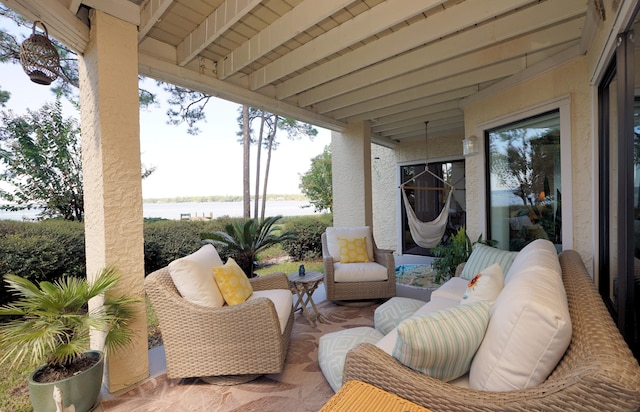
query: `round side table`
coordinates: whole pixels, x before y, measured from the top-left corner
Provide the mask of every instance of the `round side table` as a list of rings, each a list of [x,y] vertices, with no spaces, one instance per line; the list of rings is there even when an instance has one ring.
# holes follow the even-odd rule
[[[307,271],[304,276],[299,276],[298,272],[290,273],[288,277],[292,292],[296,293],[297,297],[297,301],[294,307],[293,311],[301,310],[304,315],[312,326],[316,326],[316,322],[326,323],[323,317],[319,312],[312,298],[314,292],[322,281],[324,277],[321,272]],[[311,307],[308,307],[309,303]]]

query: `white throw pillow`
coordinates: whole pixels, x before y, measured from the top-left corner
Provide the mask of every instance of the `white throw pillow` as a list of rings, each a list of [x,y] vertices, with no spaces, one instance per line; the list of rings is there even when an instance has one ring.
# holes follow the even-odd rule
[[[467,289],[460,302],[462,304],[468,304],[480,301],[485,301],[491,305],[492,305],[503,288],[504,282],[504,277],[500,265],[496,263],[483,270],[471,279],[468,283]]]
[[[197,305],[215,308],[222,307],[225,302],[214,278],[213,267],[222,266],[223,264],[214,246],[210,244],[201,247],[198,251],[186,256],[175,260],[169,264],[169,272],[174,284],[184,299]]]
[[[462,305],[437,311],[428,315],[417,317],[412,317],[404,321],[397,327],[398,335],[393,355],[398,361],[412,369],[444,381],[449,381],[457,378],[467,373],[475,353],[483,339],[489,319],[489,305],[482,301],[466,305]]]
[[[515,262],[503,289],[497,298],[491,309],[491,317],[484,339],[473,360],[470,371],[469,384],[472,389],[491,391],[509,391],[534,387],[542,383],[553,370],[565,352],[570,342],[572,331],[568,306],[557,255],[551,241],[539,241],[524,255],[528,258],[522,260],[518,271],[514,271]]]

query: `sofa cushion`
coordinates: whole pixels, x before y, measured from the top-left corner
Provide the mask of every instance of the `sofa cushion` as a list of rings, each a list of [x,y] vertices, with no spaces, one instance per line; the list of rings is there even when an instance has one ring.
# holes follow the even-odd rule
[[[410,317],[398,326],[398,338],[392,355],[401,363],[415,370],[444,381],[449,381],[457,378],[468,372],[474,355],[483,339],[489,320],[489,304],[484,301],[458,306],[437,311],[428,315]]]
[[[213,267],[213,273],[216,281],[225,301],[229,305],[236,305],[244,302],[252,294],[253,289],[247,277],[234,259],[229,258],[224,266]]]
[[[168,266],[170,275],[174,284],[182,297],[186,300],[197,305],[215,308],[224,306],[224,299],[217,285],[212,271],[214,267],[223,265],[222,261],[213,245],[208,244],[203,246],[197,251],[191,254],[173,261]]]
[[[386,267],[375,262],[359,263],[343,263],[339,262],[334,264],[334,278],[335,282],[360,282],[383,281],[388,279],[388,272]]]
[[[469,279],[464,279],[460,277],[452,277],[446,282],[440,286],[435,290],[431,294],[431,298],[437,297],[459,301],[467,290]]]
[[[486,301],[491,306],[503,288],[504,282],[503,274],[499,264],[493,264],[479,273],[468,282],[467,288],[461,300],[460,304],[468,304],[480,301]]]
[[[292,308],[292,292],[288,289],[272,289],[270,290],[266,290],[254,291],[247,300],[248,301],[263,297],[271,300],[274,304],[279,320],[281,331],[282,334],[286,327]]]
[[[539,240],[532,243],[518,263],[517,271],[511,270],[504,288],[497,298],[491,309],[491,317],[484,339],[473,360],[469,376],[469,384],[472,389],[492,391],[508,391],[534,387],[542,383],[553,370],[565,352],[571,340],[571,321],[559,263],[555,249],[551,241]]]
[[[349,238],[342,237],[338,237],[338,241],[340,248],[340,263],[359,263],[370,262],[370,260],[367,252],[366,241],[366,236],[361,237]]]
[[[347,352],[361,343],[368,343],[375,344],[384,336],[374,328],[366,327],[357,327],[346,329],[341,331],[325,334],[319,338],[318,349],[318,362],[324,376],[334,391],[338,391],[342,385],[343,371]]]
[[[460,277],[465,279],[470,280],[479,272],[497,262],[501,267],[503,274],[507,274],[514,260],[518,254],[518,252],[507,251],[495,248],[479,243],[474,245],[473,250],[462,270]]]
[[[335,262],[340,262],[340,246],[338,241],[338,237],[349,238],[366,237],[367,245],[367,253],[370,262],[374,261],[372,235],[371,228],[367,226],[363,226],[359,227],[326,227],[326,236],[328,252]]]

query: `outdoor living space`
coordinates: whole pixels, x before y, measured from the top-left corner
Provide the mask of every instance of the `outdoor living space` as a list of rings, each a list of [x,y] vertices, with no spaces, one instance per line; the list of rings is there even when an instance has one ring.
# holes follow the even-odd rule
[[[160,348],[149,351],[144,305],[138,301],[131,327],[135,335],[129,347],[106,358],[102,410],[179,409],[188,402],[194,410],[301,410],[318,410],[346,380],[362,381],[430,410],[637,410],[640,349],[640,77],[640,3],[635,0],[422,0],[210,0],[204,1],[164,0],[0,0],[4,5],[30,22],[44,22],[50,35],[77,57],[77,92],[80,102],[86,272],[90,278],[103,267],[116,266],[124,274],[118,291],[143,300],[151,282],[157,280],[170,304],[183,296],[163,267],[151,280],[145,269],[139,75],[201,94],[203,99],[220,98],[330,131],[331,190],[332,228],[369,228],[377,249],[402,267],[391,273],[388,265],[366,279],[374,285],[345,287],[336,276],[315,291],[314,300],[326,323],[297,312],[292,317],[280,316],[259,293],[251,305],[267,307],[261,315],[243,318],[236,345],[246,347],[238,363],[253,356],[267,365],[255,380],[232,386],[204,384],[200,377],[243,375],[235,372],[198,373],[163,379]],[[539,344],[532,332],[544,329],[556,338],[527,373],[511,374],[509,366],[525,365],[516,347],[505,364],[490,368],[498,345],[463,352],[469,387],[448,375],[442,380],[408,365],[419,356],[393,356],[397,344],[418,315],[430,316],[437,305],[472,319],[475,344],[501,336],[517,336],[521,345]],[[197,358],[197,354],[228,347],[166,339],[164,356],[170,372],[172,355],[187,352],[190,366],[217,368]],[[451,263],[460,259],[455,238],[465,252],[467,273],[433,282],[429,266],[413,268],[411,259]],[[287,312],[295,302],[287,278],[245,279],[260,292],[276,291]],[[331,293],[363,293],[384,292],[383,302],[361,307],[334,304]],[[468,291],[482,278],[503,281],[496,295],[467,308]],[[533,320],[552,319],[538,330],[506,318],[532,299]],[[468,263],[476,250],[520,261],[512,272],[500,261],[487,266]],[[249,332],[269,328],[269,356],[257,356],[261,341]],[[227,175],[209,176],[205,170],[192,175],[193,179],[213,187]],[[401,283],[383,289],[375,276],[399,277]],[[210,162],[228,155],[221,144],[211,151]],[[529,377],[521,386],[505,389],[516,375]],[[91,348],[104,350],[99,333],[92,334]],[[344,353],[326,348],[341,346],[345,337],[351,341]],[[194,322],[199,318],[182,315],[175,324]],[[391,320],[383,328],[375,317],[380,314]],[[518,335],[498,329],[516,324]],[[328,372],[320,358],[337,367]],[[356,245],[357,235],[341,241]],[[444,363],[452,367],[460,357]],[[456,339],[457,350],[466,340]]]

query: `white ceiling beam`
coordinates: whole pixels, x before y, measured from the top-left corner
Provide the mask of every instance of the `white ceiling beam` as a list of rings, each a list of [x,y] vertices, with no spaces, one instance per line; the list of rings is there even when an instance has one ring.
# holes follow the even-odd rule
[[[430,121],[428,128],[428,139],[430,140],[437,137],[449,135],[464,134],[464,121],[462,116],[457,121],[453,120],[450,122],[445,122],[439,125],[433,124]],[[420,140],[424,141],[425,135],[424,122],[416,126],[415,130],[403,133],[386,136],[382,136],[393,140],[397,140],[402,142],[406,142],[414,140]]]
[[[218,62],[218,79],[224,79],[236,73],[240,70],[294,37],[356,0],[324,0],[320,2],[316,0],[305,0],[292,10],[281,17],[228,54]]]
[[[203,50],[226,32],[231,27],[245,16],[254,8],[261,3],[261,0],[225,0],[221,5],[180,42],[177,48],[177,65],[184,66],[192,60]]]
[[[165,44],[159,44],[151,39],[147,39],[140,44],[139,51],[139,74],[190,89],[202,92],[211,96],[220,98],[240,104],[244,104],[276,114],[321,127],[336,131],[342,131],[347,127],[346,123],[332,119],[328,117],[275,99],[214,78],[214,63],[210,61],[201,61],[193,67],[182,67],[175,64],[175,48]]]
[[[377,124],[372,129],[373,132],[382,133],[394,131],[420,122],[436,120],[452,117],[463,115],[463,111],[458,107],[447,110],[439,111],[428,110],[414,111],[412,116],[406,118],[400,121],[381,124]],[[457,106],[457,102],[452,101],[442,104],[445,105]]]
[[[462,111],[458,109],[459,110],[444,112],[442,114],[434,115],[428,119],[422,118],[410,123],[405,124],[404,126],[388,130],[371,130],[383,136],[395,136],[402,135],[406,133],[411,133],[417,130],[424,129],[424,122],[429,120],[429,129],[437,127],[442,127],[460,122],[464,120],[464,116]]]
[[[138,42],[141,42],[153,27],[162,17],[173,2],[173,0],[145,0],[140,7],[140,24],[138,32]]]
[[[386,117],[400,114],[424,107],[445,104],[450,101],[458,102],[459,100],[467,97],[475,93],[480,89],[475,85],[432,96],[425,97],[420,99],[413,100],[376,110],[370,111],[364,114],[355,115],[349,117],[349,122],[353,121],[370,120],[375,123],[380,119]]]
[[[426,0],[420,1],[388,0],[361,14],[297,48],[278,59],[260,68],[250,75],[250,89],[255,90],[328,56],[374,35],[444,2],[444,0]]]
[[[382,68],[371,73],[374,81],[382,76],[391,76],[399,71],[413,70],[409,67],[395,67],[390,63],[385,63],[385,59],[391,59],[403,52],[415,55],[411,50],[450,35],[463,28],[479,24],[485,19],[493,19],[497,13],[502,13],[515,7],[524,5],[530,1],[522,0],[518,2],[483,2],[472,5],[468,2],[447,9],[431,17],[390,34],[339,57],[285,81],[277,88],[277,98],[282,99],[293,95],[375,64]],[[481,41],[489,44],[504,32],[513,31],[513,27],[497,33],[490,29],[485,29],[477,28],[488,33],[478,39],[473,38],[457,46],[464,50]],[[424,52],[413,59],[406,60],[405,65],[412,61],[415,69],[433,61],[437,55]],[[362,87],[362,81],[366,82],[369,76],[358,76],[358,87]],[[354,88],[347,82],[342,82],[348,92]],[[448,50],[448,54],[454,53],[459,49]]]
[[[459,105],[456,99],[450,99],[439,103],[431,105],[422,105],[415,109],[401,112],[387,116],[379,117],[372,121],[375,127],[381,127],[387,125],[405,121],[406,120],[421,117],[426,117],[434,113],[446,111],[454,109],[459,109]]]
[[[71,12],[67,6],[56,0],[1,0],[5,5],[25,18],[31,21],[40,21],[44,22],[50,35],[71,49],[78,53],[83,53],[89,41],[89,28]]]
[[[82,1],[80,0],[70,0],[69,3],[68,8],[71,13],[75,15],[78,11],[82,3]]]
[[[140,25],[140,7],[134,3],[127,0],[111,0],[107,1],[101,0],[82,0],[82,3],[92,8],[103,12],[119,19],[138,26]]]
[[[460,107],[464,109],[467,105],[484,99],[495,94],[513,87],[523,82],[539,76],[544,73],[567,63],[583,55],[584,54],[579,44],[569,49],[566,49],[558,53],[553,56],[523,70],[508,78],[502,80],[482,90],[475,94],[460,100]]]
[[[568,47],[568,42],[579,39],[582,25],[581,20],[571,20],[565,26],[554,26],[548,29],[489,47],[467,54],[396,77],[370,85],[364,88],[343,94],[335,98],[313,105],[320,112],[326,112],[335,110],[355,104],[353,102],[368,100],[373,92],[377,96],[382,96],[402,90],[412,88],[422,84],[431,83],[455,75],[479,69],[489,65],[517,58],[526,58],[525,63],[537,53],[557,44],[558,42]],[[300,106],[308,106],[299,101]]]
[[[482,68],[473,72],[466,73],[448,78],[440,81],[386,95],[383,99],[374,96],[371,100],[360,102],[354,102],[353,106],[343,108],[329,114],[333,118],[339,119],[371,111],[425,97],[446,92],[453,89],[476,85],[486,81],[495,80],[507,77],[523,69],[524,69],[522,59],[517,59]]]
[[[557,0],[543,3],[533,8],[528,8],[494,21],[443,39],[397,57],[390,58],[379,63],[355,72],[348,73],[355,68],[354,64],[362,65],[368,62],[368,57],[391,45],[383,43],[386,38],[377,41],[316,67],[285,82],[277,87],[276,97],[281,99],[301,91],[300,87],[305,87],[311,90],[300,93],[297,98],[300,105],[305,106],[316,103],[324,96],[334,96],[422,68],[427,64],[434,64],[504,41],[549,27],[560,22],[578,18],[583,15],[584,3],[577,0],[572,4],[568,1],[562,2]],[[572,29],[573,36],[580,36],[580,27]],[[566,37],[557,29],[553,32]],[[540,15],[551,16],[540,19]],[[552,38],[544,41],[554,42]],[[413,38],[414,34],[410,34],[409,39]],[[397,39],[403,42],[408,39]]]
[[[397,147],[399,143],[396,141],[373,133],[371,135],[371,143],[375,144],[392,149],[396,148]]]

